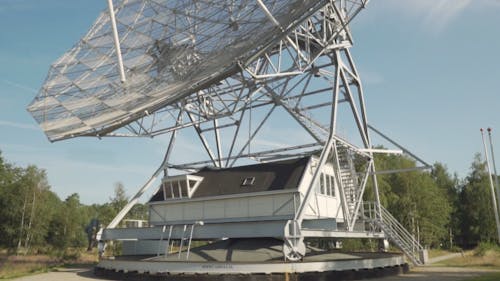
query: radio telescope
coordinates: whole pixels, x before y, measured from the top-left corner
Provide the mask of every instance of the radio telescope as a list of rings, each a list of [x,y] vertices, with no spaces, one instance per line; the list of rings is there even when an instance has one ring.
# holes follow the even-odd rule
[[[372,148],[370,132],[379,132],[369,125],[360,76],[350,52],[353,43],[349,24],[367,4],[368,0],[121,0],[109,1],[109,11],[103,11],[86,35],[72,48],[51,65],[46,81],[28,109],[52,142],[82,136],[101,137],[153,137],[166,134],[169,138],[163,162],[152,176],[103,232],[103,240],[119,239],[114,229],[143,194],[163,173],[162,186],[183,171],[189,192],[203,180],[199,175],[207,165],[224,172],[248,163],[271,163],[313,156],[310,180],[301,182],[307,187],[299,195],[292,215],[283,220],[273,219],[280,235],[270,231],[268,226],[252,222],[260,231],[255,237],[276,237],[283,241],[282,251],[286,260],[297,261],[306,257],[305,237],[369,237],[390,240],[402,249],[414,263],[420,264],[423,249],[413,237],[401,227],[380,204],[373,155],[381,151]],[[312,202],[317,202],[318,186],[324,186],[323,169],[331,169],[331,188],[338,188],[338,215],[335,229],[324,226],[325,218],[319,215],[314,219],[309,210]],[[249,237],[253,235],[234,231],[248,224],[251,219],[239,220],[224,221],[225,232],[213,234],[216,229],[221,229],[221,221],[183,222],[185,231],[187,225],[192,225],[190,240],[221,237],[226,233],[232,233],[231,238]],[[169,241],[186,237],[173,230],[174,224],[159,223],[143,231],[137,238],[163,240],[166,226],[170,226]],[[196,135],[189,149],[196,145],[204,155],[191,162],[171,155],[188,153],[185,145],[175,141],[185,132]],[[367,203],[363,199],[368,181],[372,182],[374,203],[369,205],[372,216],[366,216]],[[280,138],[280,145],[266,145],[264,138]],[[374,227],[368,230],[358,228],[368,220]],[[179,198],[170,193],[174,199],[183,198],[179,182]],[[293,131],[282,130],[293,123]],[[311,229],[314,220],[317,229]]]

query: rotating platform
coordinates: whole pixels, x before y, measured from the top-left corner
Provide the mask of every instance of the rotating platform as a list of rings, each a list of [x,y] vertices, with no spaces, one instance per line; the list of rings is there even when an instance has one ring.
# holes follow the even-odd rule
[[[408,266],[402,254],[392,253],[350,253],[337,250],[323,250],[308,246],[307,254],[301,262],[284,262],[282,251],[282,241],[277,239],[229,239],[190,249],[190,253],[185,252],[154,256],[123,256],[112,258],[101,259],[95,270],[98,276],[118,280],[323,280],[347,280],[376,277],[398,274],[407,271]]]

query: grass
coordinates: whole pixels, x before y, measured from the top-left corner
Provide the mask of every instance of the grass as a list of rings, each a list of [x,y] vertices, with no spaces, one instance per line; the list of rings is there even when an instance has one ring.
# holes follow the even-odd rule
[[[492,249],[486,249],[478,247],[477,249],[469,251],[464,252],[463,256],[442,261],[433,265],[433,266],[456,267],[465,267],[492,270],[500,270],[500,251],[498,248]],[[478,277],[474,277],[466,280],[467,281],[496,281],[500,280],[500,272],[491,272]]]
[[[437,257],[442,256],[453,253],[453,252],[447,250],[439,249],[430,249],[428,252],[428,256],[429,258],[433,258]]]
[[[473,250],[471,251],[466,251],[463,256],[450,259],[439,262],[433,265],[437,266],[460,267],[490,268],[491,269],[500,269],[500,251],[494,250],[487,250],[482,254],[478,256],[477,251]]]
[[[10,279],[28,275],[52,271],[57,270],[58,267],[73,267],[78,266],[78,267],[91,265],[97,263],[97,254],[94,252],[88,253],[77,249],[73,249],[61,257],[45,255],[9,255],[4,251],[0,253],[0,279]]]
[[[43,255],[39,255],[33,256],[29,255],[23,256],[10,256],[2,255],[1,259],[0,274],[0,279],[7,279],[14,278],[30,274],[38,273],[42,272],[46,272],[50,270],[59,264],[58,258],[55,258]]]

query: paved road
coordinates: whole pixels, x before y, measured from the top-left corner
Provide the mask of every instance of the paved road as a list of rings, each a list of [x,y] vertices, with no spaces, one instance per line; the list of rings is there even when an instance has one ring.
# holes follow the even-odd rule
[[[93,273],[93,268],[62,268],[55,272],[44,273],[35,275],[27,276],[19,278],[12,280],[19,281],[78,281],[102,280],[106,280],[95,277]]]
[[[370,279],[364,279],[370,281],[459,281],[478,276],[491,272],[500,272],[500,271],[491,270],[464,268],[434,267],[420,267],[412,270],[410,273],[398,276],[394,276],[382,278]],[[60,269],[59,271],[23,277],[13,280],[17,281],[44,281],[48,280],[53,281],[78,281],[105,280],[93,276],[93,268],[81,268],[77,269]]]
[[[372,281],[459,281],[487,274],[493,272],[500,272],[497,270],[477,269],[467,268],[438,267],[420,267],[416,268],[413,268],[410,273],[402,275],[380,278],[370,279],[366,279]]]

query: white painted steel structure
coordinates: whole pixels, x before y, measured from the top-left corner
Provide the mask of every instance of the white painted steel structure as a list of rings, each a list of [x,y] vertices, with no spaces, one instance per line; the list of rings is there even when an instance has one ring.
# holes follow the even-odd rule
[[[388,268],[406,264],[402,256],[393,256],[392,257],[378,258],[352,259],[348,260],[324,261],[296,263],[275,262],[259,263],[231,263],[211,262],[207,263],[203,262],[170,262],[167,264],[156,261],[137,261],[115,260],[102,260],[99,264],[100,268],[117,271],[129,272],[148,273],[153,275],[158,274],[170,274],[174,275],[178,274],[187,275],[203,274],[216,275],[223,274],[227,275],[236,274],[260,274],[287,273],[298,273],[317,272],[363,270],[381,268]]]
[[[482,128],[480,129],[484,150],[486,163],[488,174],[492,199],[493,211],[494,213],[497,230],[497,237],[499,244],[500,242],[500,224],[499,211],[498,207],[497,198],[495,195],[495,185],[493,179],[493,177],[490,165],[489,154],[487,146],[484,137],[484,133]],[[496,182],[498,181],[497,179]]]
[[[225,168],[241,164],[245,158],[263,162],[315,154],[318,159],[294,212],[284,221],[252,222],[225,222],[224,226],[215,224],[191,227],[191,238],[220,238],[224,231],[241,237],[253,232],[279,231],[284,241],[284,256],[290,260],[300,260],[305,254],[304,237],[360,237],[367,234],[364,228],[361,235],[356,229],[358,219],[364,219],[363,198],[368,181],[372,180],[374,204],[373,215],[368,221],[375,224],[370,237],[387,237],[398,243],[399,228],[385,226],[380,205],[373,156],[374,151],[370,137],[370,129],[378,133],[368,122],[361,80],[350,51],[353,42],[348,24],[365,6],[369,0],[198,0],[173,1],[160,0],[117,0],[110,4],[109,13],[103,12],[87,34],[74,47],[51,66],[47,79],[40,92],[28,108],[52,142],[79,136],[114,137],[152,137],[164,134],[171,135],[163,162],[153,175],[110,224],[104,234],[104,239],[163,239],[168,227],[133,230],[127,233],[115,228],[137,201],[162,174],[167,179],[172,170],[194,171],[206,165]],[[342,229],[307,229],[307,207],[315,196],[322,169],[331,166],[342,213]],[[283,117],[295,122],[308,138],[291,140],[289,145],[271,148],[259,145],[258,137],[266,126],[276,128]],[[179,133],[189,130],[195,133],[205,154],[204,158],[194,162],[172,162],[172,153],[183,148],[175,143]],[[340,132],[346,128],[352,131],[345,137]],[[185,238],[185,224],[184,229],[176,238]],[[414,244],[414,237],[404,237]]]

